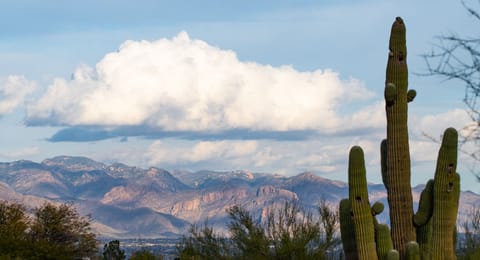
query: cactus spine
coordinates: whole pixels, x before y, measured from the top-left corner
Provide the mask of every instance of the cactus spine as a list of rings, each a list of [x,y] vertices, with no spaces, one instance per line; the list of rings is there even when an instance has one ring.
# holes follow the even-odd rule
[[[364,157],[362,149],[356,146],[351,149],[349,157],[349,199],[343,200],[340,206],[340,210],[350,208],[353,218],[341,222],[342,239],[347,242],[343,232],[355,232],[355,240],[348,243],[356,246],[356,255],[350,251],[355,247],[349,246],[349,255],[353,257],[347,259],[381,259],[455,259],[454,251],[455,247],[455,235],[456,220],[460,190],[460,177],[456,171],[458,135],[456,129],[450,128],[445,130],[437,161],[434,179],[429,181],[421,195],[419,206],[416,214],[413,213],[413,202],[410,181],[411,176],[408,131],[407,123],[408,105],[416,96],[416,90],[408,90],[408,70],[406,62],[407,52],[406,46],[405,27],[403,20],[398,16],[392,26],[389,45],[389,54],[386,71],[385,94],[385,106],[387,121],[387,138],[381,142],[381,167],[382,179],[387,190],[387,195],[390,212],[391,232],[387,226],[376,221],[375,216],[384,209],[379,204],[370,208],[366,183]]]

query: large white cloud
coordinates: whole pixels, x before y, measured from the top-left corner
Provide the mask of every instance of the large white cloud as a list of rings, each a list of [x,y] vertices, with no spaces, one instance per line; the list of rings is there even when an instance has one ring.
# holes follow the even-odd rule
[[[29,124],[126,126],[143,125],[169,131],[221,131],[231,129],[243,129],[281,131],[312,129],[327,132],[334,132],[344,125],[344,120],[338,114],[339,108],[353,101],[368,98],[373,95],[357,79],[342,80],[337,73],[330,70],[320,70],[308,72],[300,72],[289,66],[274,67],[251,62],[241,62],[233,51],[225,50],[212,46],[201,40],[192,40],[184,31],[172,39],[161,39],[157,41],[126,41],[117,52],[108,54],[93,68],[82,66],[77,69],[71,80],[58,78],[50,85],[47,92],[36,102],[30,105],[27,110],[27,120]]]
[[[26,97],[34,91],[36,87],[35,83],[26,79],[24,76],[12,75],[0,81],[0,116],[11,112],[17,107],[23,103]]]

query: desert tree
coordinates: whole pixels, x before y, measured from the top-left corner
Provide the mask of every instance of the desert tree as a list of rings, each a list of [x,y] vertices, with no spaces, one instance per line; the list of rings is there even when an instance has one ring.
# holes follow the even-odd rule
[[[316,216],[307,210],[297,201],[288,201],[281,207],[271,210],[267,217],[266,228],[269,239],[274,251],[275,259],[335,259],[336,253],[341,250],[336,250],[340,244],[340,240],[338,236],[338,213],[329,206],[323,199],[318,208],[318,215]]]
[[[231,239],[234,249],[236,257],[240,259],[270,259],[270,252],[269,241],[264,228],[261,223],[260,218],[255,218],[252,213],[245,208],[237,205],[235,205],[227,210],[230,220],[228,224]]]
[[[177,250],[180,259],[194,259],[198,260],[205,259],[230,259],[231,255],[229,244],[227,240],[220,235],[215,233],[214,228],[208,225],[208,220],[202,225],[192,224],[188,230],[188,234],[183,236],[177,246]]]
[[[90,226],[90,217],[80,216],[74,207],[70,205],[64,204],[58,206],[48,203],[34,210],[34,217],[30,226],[29,236],[34,250],[34,258],[43,259],[81,259],[87,257],[94,257],[97,251],[97,242]]]
[[[11,202],[1,201],[0,204],[0,257],[1,259],[9,257],[15,258],[16,257],[24,257],[28,248],[27,239],[28,219],[25,213],[25,210],[23,206],[19,204]]]

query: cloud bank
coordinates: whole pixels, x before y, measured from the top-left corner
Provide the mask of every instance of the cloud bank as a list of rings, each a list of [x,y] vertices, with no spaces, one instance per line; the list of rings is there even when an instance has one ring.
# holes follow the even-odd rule
[[[23,104],[25,98],[35,90],[36,86],[34,82],[27,80],[24,76],[12,75],[4,79],[0,80],[0,116],[10,113],[17,107]]]
[[[252,155],[257,149],[257,141],[204,141],[196,143],[191,149],[183,149],[173,148],[167,145],[165,145],[160,141],[155,141],[150,146],[146,154],[152,164],[169,163],[194,163],[203,161],[224,160],[229,160],[241,158],[245,156]]]
[[[240,61],[233,51],[220,49],[203,41],[191,39],[184,31],[173,38],[154,41],[128,41],[122,44],[117,52],[107,54],[95,67],[79,66],[70,80],[56,78],[42,97],[27,107],[26,125],[48,125],[73,127],[77,132],[85,127],[101,127],[100,136],[90,136],[86,139],[109,138],[120,128],[139,129],[143,127],[152,130],[147,135],[157,132],[200,132],[219,133],[241,129],[248,132],[284,132],[313,130],[322,133],[336,133],[346,125],[355,126],[350,120],[358,118],[359,125],[366,128],[364,117],[366,111],[359,111],[357,116],[343,118],[338,111],[356,101],[370,99],[373,95],[356,79],[343,80],[332,70],[320,70],[305,72],[298,71],[290,66],[273,67],[252,62]],[[127,135],[146,134],[136,131]]]
[[[178,145],[172,145],[171,140],[156,140],[150,144],[144,152],[139,153],[147,165],[160,165],[164,167],[169,167],[189,169],[211,169],[215,170],[226,169],[244,169],[256,171],[263,171],[280,173],[290,175],[305,171],[313,171],[327,173],[332,173],[341,169],[346,160],[345,154],[348,150],[348,144],[331,144],[327,141],[315,141],[273,142],[262,140],[249,140],[245,141],[233,140],[211,141],[188,141]]]

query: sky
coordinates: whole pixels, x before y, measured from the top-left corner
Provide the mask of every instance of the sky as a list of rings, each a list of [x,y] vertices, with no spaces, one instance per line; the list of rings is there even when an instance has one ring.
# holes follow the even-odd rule
[[[424,183],[433,176],[439,144],[425,137],[424,133],[438,139],[446,127],[461,128],[470,122],[463,102],[464,88],[461,82],[447,81],[437,77],[425,77],[426,66],[421,54],[430,53],[440,34],[478,35],[476,20],[467,13],[460,1],[382,1],[376,0],[354,1],[188,1],[119,0],[49,1],[0,1],[0,161],[31,160],[39,162],[57,155],[86,156],[105,163],[120,162],[139,167],[155,166],[169,170],[245,170],[290,176],[309,171],[330,179],[346,181],[348,151],[354,144],[364,148],[368,181],[380,184],[380,142],[386,136],[383,94],[390,27],[398,15],[406,22],[410,88],[417,89],[417,98],[409,106],[410,149],[412,157],[412,185]],[[480,185],[474,176],[475,163],[461,153],[458,169],[462,177],[462,189],[480,192]],[[477,1],[466,1],[470,6],[479,7]]]

